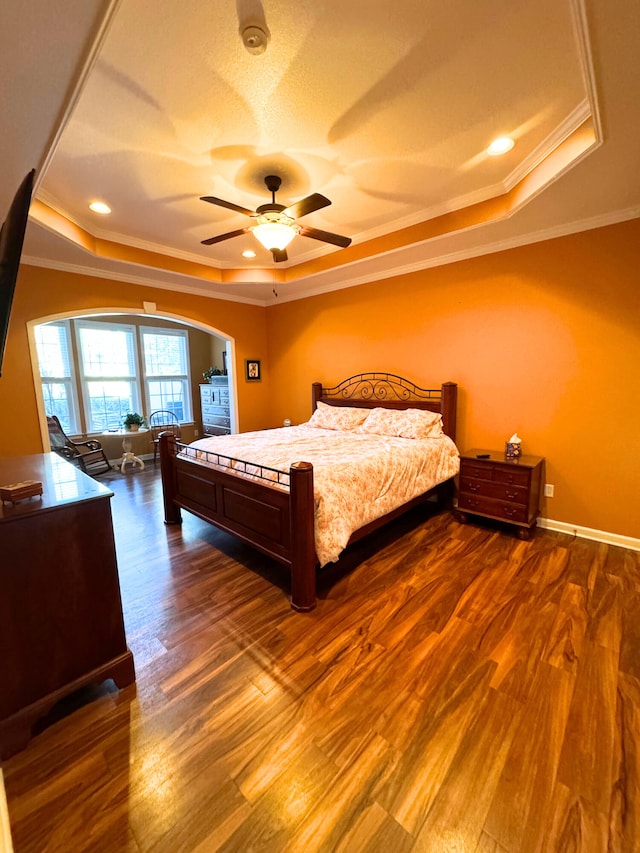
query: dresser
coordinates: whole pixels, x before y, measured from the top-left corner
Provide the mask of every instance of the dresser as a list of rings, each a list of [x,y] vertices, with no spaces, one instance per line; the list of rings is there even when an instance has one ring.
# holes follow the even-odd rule
[[[27,745],[33,724],[64,697],[89,684],[98,684],[110,678],[121,688],[135,681],[133,657],[126,644],[110,504],[112,491],[54,453],[0,459],[0,487],[32,479],[42,483],[42,495],[14,503],[0,501],[0,758],[6,758]]]
[[[201,411],[204,435],[209,436],[227,434],[231,433],[231,424],[228,376],[213,376],[211,384],[200,384]]]
[[[455,516],[464,523],[472,515],[507,522],[517,527],[520,538],[527,539],[534,528],[540,511],[544,458],[531,455],[523,455],[515,459],[506,459],[503,452],[479,449],[473,449],[461,454],[460,463],[458,505]]]

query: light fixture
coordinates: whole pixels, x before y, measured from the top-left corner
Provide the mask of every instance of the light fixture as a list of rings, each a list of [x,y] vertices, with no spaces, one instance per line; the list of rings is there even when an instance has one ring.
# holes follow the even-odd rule
[[[299,226],[293,225],[294,219],[278,212],[267,212],[256,217],[257,224],[249,229],[262,245],[269,251],[283,251],[295,237],[299,230]]]
[[[89,204],[89,208],[94,212],[104,215],[111,214],[111,209],[105,202],[97,201],[93,201]]]
[[[490,156],[499,156],[504,154],[511,150],[514,147],[515,143],[511,137],[504,136],[496,138],[486,149],[486,153]]]
[[[240,29],[241,36],[245,49],[250,53],[254,55],[259,55],[265,52],[270,38],[270,32],[266,24],[260,22],[256,23],[249,23]]]
[[[247,249],[242,252],[242,256],[245,258],[251,259],[256,257],[256,253],[252,250]]]

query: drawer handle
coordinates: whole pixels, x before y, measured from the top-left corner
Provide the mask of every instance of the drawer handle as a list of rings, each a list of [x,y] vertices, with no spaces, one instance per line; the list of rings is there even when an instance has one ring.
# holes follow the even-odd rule
[[[478,506],[478,501],[473,499],[470,499],[468,502],[469,506],[474,508]]]
[[[517,514],[518,510],[512,507],[508,506],[504,506],[504,512],[506,516],[512,517]]]
[[[479,484],[473,483],[468,483],[468,488],[470,492],[477,492],[481,489],[480,488]]]
[[[518,497],[518,493],[505,490],[505,495],[507,499],[512,500],[516,499]]]

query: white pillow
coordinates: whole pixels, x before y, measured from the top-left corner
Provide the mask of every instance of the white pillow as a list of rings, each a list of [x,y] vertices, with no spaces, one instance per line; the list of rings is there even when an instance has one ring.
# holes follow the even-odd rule
[[[368,409],[356,407],[338,406],[332,406],[318,401],[316,410],[310,419],[307,423],[308,426],[327,429],[340,430],[353,430],[363,423],[369,413]]]
[[[411,409],[400,410],[396,409],[374,408],[370,412],[366,420],[357,430],[361,432],[415,439],[433,438],[443,434],[441,414],[425,410]]]

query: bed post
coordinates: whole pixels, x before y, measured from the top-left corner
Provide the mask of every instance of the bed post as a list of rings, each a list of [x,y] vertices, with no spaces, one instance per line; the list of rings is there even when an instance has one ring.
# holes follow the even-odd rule
[[[318,382],[314,382],[312,385],[312,413],[316,411],[317,407],[317,403],[320,399],[322,395],[322,383]]]
[[[165,518],[165,524],[182,524],[181,509],[174,503],[176,492],[176,474],[175,470],[176,438],[174,434],[169,432],[160,433],[159,439],[160,459]]]
[[[445,433],[454,441],[456,436],[457,389],[457,384],[450,381],[442,384],[441,389],[442,396],[441,399],[441,411]]]
[[[294,610],[305,613],[316,607],[316,562],[314,532],[313,466],[307,462],[294,462],[290,469],[290,530],[291,552],[291,605]]]

